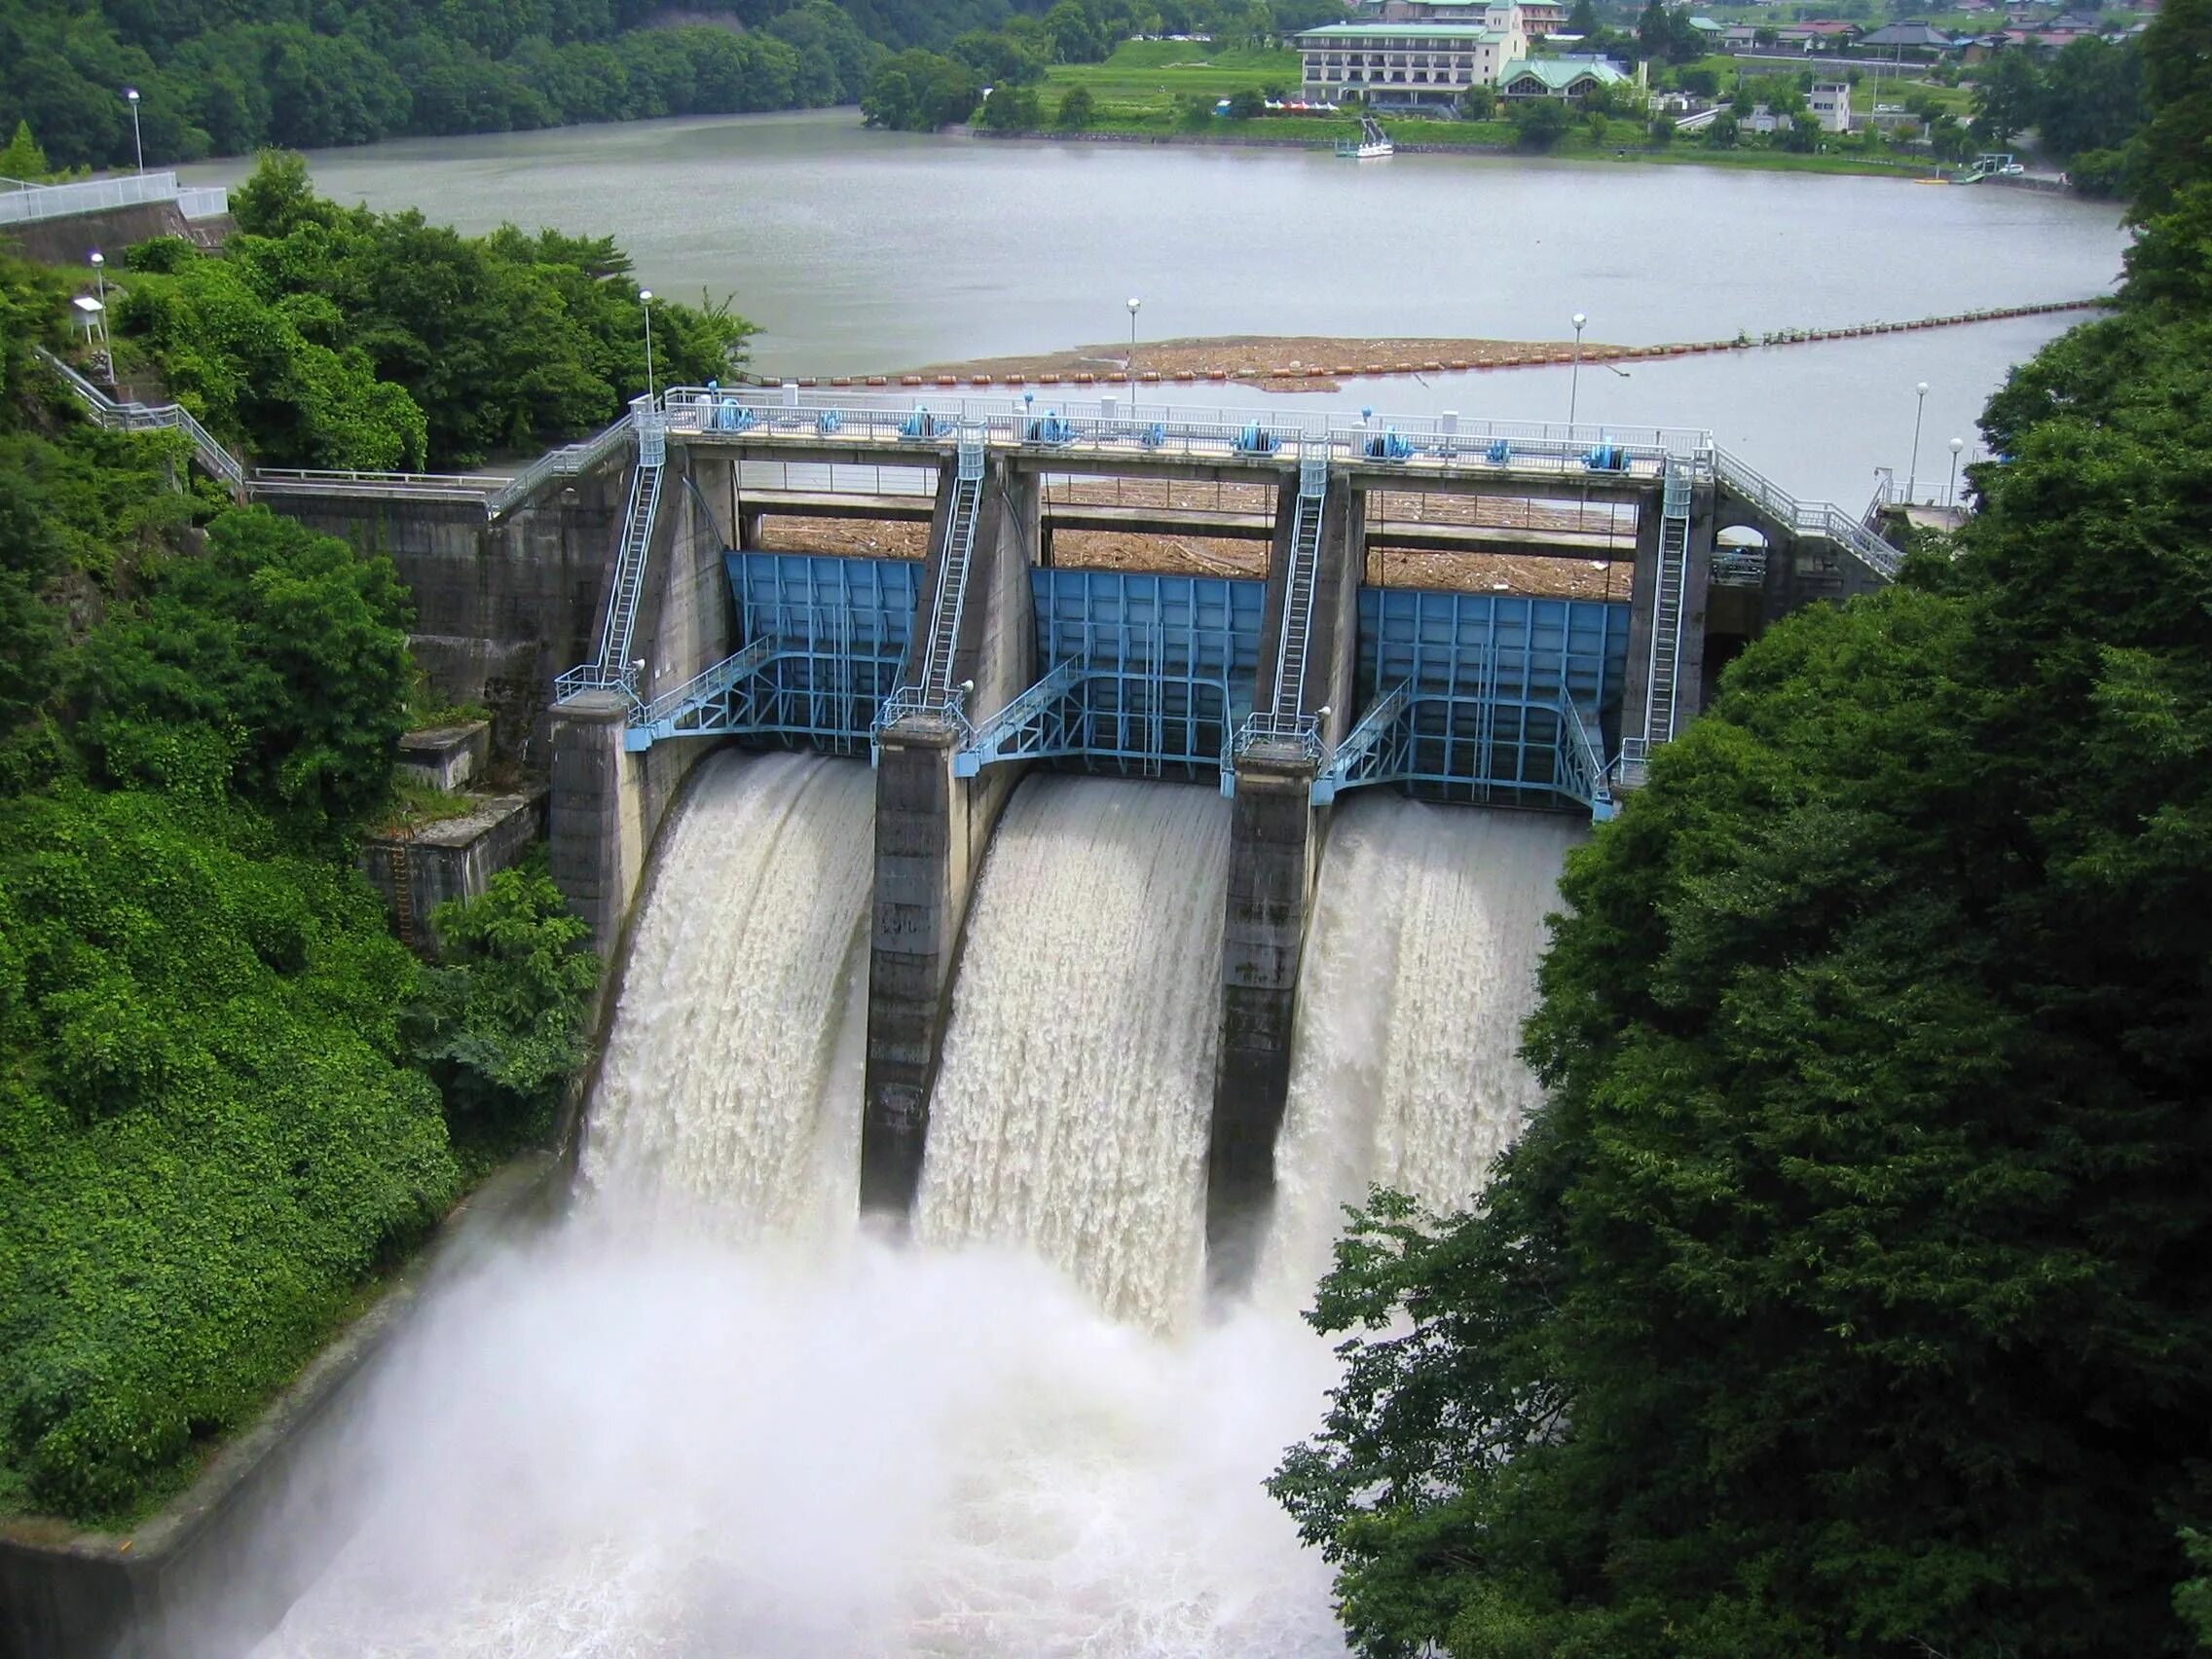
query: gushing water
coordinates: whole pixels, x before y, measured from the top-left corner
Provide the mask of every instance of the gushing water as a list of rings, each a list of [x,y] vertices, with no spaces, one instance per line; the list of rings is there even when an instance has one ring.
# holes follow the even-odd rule
[[[750,756],[727,752],[703,761],[661,849],[655,882],[635,933],[590,1121],[582,1172],[626,1216],[692,1229],[704,1223],[732,1235],[823,1234],[856,1204],[860,1040],[865,1020],[865,922],[872,872],[872,777],[865,765],[788,755]]]
[[[1290,1319],[1249,1308],[1171,1341],[1101,1316],[1091,1296],[1025,1249],[895,1247],[852,1229],[859,1079],[832,1031],[851,1016],[867,836],[866,773],[846,762],[725,757],[708,763],[669,834],[636,937],[591,1126],[590,1198],[539,1236],[504,1239],[435,1285],[318,1468],[338,1557],[259,1650],[264,1659],[1316,1659],[1344,1651],[1329,1606],[1328,1572],[1259,1486],[1282,1447],[1310,1429],[1334,1366],[1325,1347]],[[960,1051],[995,1059],[954,1117],[997,1173],[977,1212],[1014,1238],[1033,1217],[1084,1217],[1040,1231],[1083,1280],[1147,1307],[1193,1282],[1225,838],[1220,803],[1203,791],[1042,782],[1016,796],[981,895],[955,1028]],[[1039,1181],[1034,1211],[1017,1202],[1020,1137],[1048,1135],[1087,1179]],[[1036,1023],[1019,1043],[981,1011],[1002,996]],[[1061,1105],[1127,1116],[1124,1132],[1056,1117]],[[1123,1265],[1093,1279],[1077,1225]],[[987,1085],[1004,1080],[1028,1121],[993,1114]],[[763,1249],[760,1235],[797,1232],[818,1248]]]
[[[1019,789],[1000,823],[976,899],[933,1103],[918,1215],[919,1235],[940,1245],[977,1240],[1022,1244],[1072,1274],[1111,1314],[1161,1330],[1182,1323],[1200,1292],[1203,1182],[1217,1032],[1220,938],[1227,879],[1228,811],[1216,793],[1188,786],[1037,777]]]
[[[1340,807],[1326,848],[1301,977],[1291,1088],[1276,1152],[1277,1198],[1260,1273],[1260,1295],[1271,1302],[1306,1298],[1327,1263],[1345,1203],[1361,1201],[1372,1184],[1394,1187],[1437,1207],[1466,1206],[1541,1094],[1518,1052],[1521,1023],[1535,1004],[1535,974],[1565,855],[1587,831],[1570,819],[1438,807],[1375,793]]]

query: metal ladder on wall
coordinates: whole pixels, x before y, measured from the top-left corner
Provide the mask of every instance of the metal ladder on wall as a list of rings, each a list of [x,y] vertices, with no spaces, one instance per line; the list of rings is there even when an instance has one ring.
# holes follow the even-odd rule
[[[390,842],[387,849],[387,872],[392,883],[396,933],[399,940],[411,950],[417,947],[418,924],[413,902],[410,856],[405,838]]]
[[[1644,740],[1650,748],[1671,741],[1676,727],[1681,631],[1686,595],[1691,492],[1688,462],[1671,457],[1665,463],[1658,568],[1648,667]]]
[[[1283,738],[1294,735],[1303,713],[1304,687],[1327,480],[1326,458],[1301,458],[1298,498],[1275,670],[1272,720],[1272,734]]]
[[[953,699],[952,676],[970,562],[979,518],[984,477],[984,434],[979,430],[963,430],[958,442],[955,484],[940,566],[940,584],[923,669],[922,701],[925,708],[944,709]]]
[[[656,413],[641,410],[638,417],[639,453],[625,512],[606,624],[603,630],[598,661],[600,684],[634,690],[629,654],[651,542],[665,461],[665,419]]]

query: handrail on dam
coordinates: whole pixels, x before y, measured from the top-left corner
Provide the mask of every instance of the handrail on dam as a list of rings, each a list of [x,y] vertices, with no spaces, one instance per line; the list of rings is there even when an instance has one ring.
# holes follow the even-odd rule
[[[85,406],[89,416],[96,424],[114,430],[177,429],[188,435],[203,467],[238,492],[246,478],[246,469],[181,405],[174,403],[157,406],[112,398],[44,347],[37,347],[36,351]]]
[[[440,474],[350,469],[249,468],[178,403],[155,405],[114,399],[43,346],[36,353],[79,399],[93,423],[114,430],[178,429],[187,434],[203,468],[242,497],[357,494],[407,499],[479,502],[490,520],[502,516],[552,478],[583,474],[632,437],[635,417],[628,413],[592,437],[549,451],[516,474]]]
[[[1549,472],[1566,477],[1660,482],[1670,461],[1688,464],[1694,483],[1724,487],[1798,534],[1831,540],[1886,579],[1894,579],[1904,555],[1833,503],[1799,501],[1715,443],[1711,430],[1616,424],[1467,420],[1453,414],[1390,418],[1124,402],[1119,397],[1053,398],[1040,417],[1032,394],[1023,398],[957,395],[932,400],[905,394],[805,391],[790,386],[778,388],[670,387],[661,398],[671,433],[762,444],[940,449],[955,432],[980,432],[989,446],[1062,454],[1077,452],[1251,464],[1312,458],[1407,476]]]

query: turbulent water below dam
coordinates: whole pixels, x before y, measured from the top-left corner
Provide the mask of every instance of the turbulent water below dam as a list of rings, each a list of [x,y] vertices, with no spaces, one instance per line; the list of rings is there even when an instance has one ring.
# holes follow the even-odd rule
[[[1335,1361],[1298,1318],[1345,1201],[1383,1179],[1444,1203],[1469,1196],[1533,1098],[1514,1050],[1562,858],[1579,831],[1564,821],[1357,797],[1335,814],[1309,947],[1278,1208],[1259,1287],[1246,1302],[1200,1309],[1202,1176],[1214,1045],[1229,814],[1211,791],[1185,786],[1036,777],[1009,804],[975,898],[936,1099],[915,1245],[894,1245],[854,1225],[871,778],[859,762],[727,755],[706,762],[670,829],[636,930],[591,1116],[580,1200],[561,1223],[492,1248],[443,1276],[381,1368],[364,1407],[322,1453],[336,1560],[258,1650],[263,1659],[873,1655],[1293,1656],[1342,1653],[1323,1564],[1260,1487],[1285,1446],[1315,1427]]]

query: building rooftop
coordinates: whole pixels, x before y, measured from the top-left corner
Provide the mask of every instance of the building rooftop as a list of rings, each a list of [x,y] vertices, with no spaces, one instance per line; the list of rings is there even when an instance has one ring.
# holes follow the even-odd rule
[[[1923,20],[1908,20],[1891,24],[1860,37],[1862,46],[1889,46],[1945,48],[1953,44],[1952,37]]]
[[[1352,23],[1326,25],[1299,33],[1295,38],[1300,43],[1310,41],[1325,44],[1330,41],[1381,36],[1386,38],[1440,38],[1474,41],[1502,42],[1506,37],[1504,32],[1491,29],[1479,24],[1442,23]]]
[[[1515,64],[1499,81],[1503,86],[1534,77],[1550,91],[1561,91],[1587,77],[1605,85],[1628,81],[1628,76],[1613,63],[1550,59],[1526,59]]]

